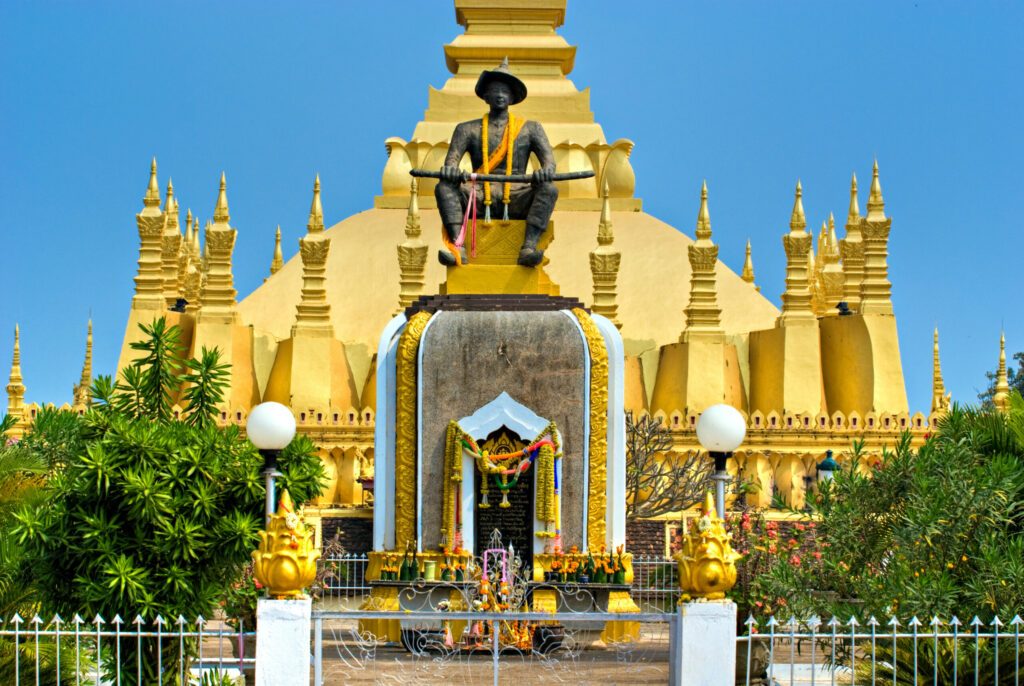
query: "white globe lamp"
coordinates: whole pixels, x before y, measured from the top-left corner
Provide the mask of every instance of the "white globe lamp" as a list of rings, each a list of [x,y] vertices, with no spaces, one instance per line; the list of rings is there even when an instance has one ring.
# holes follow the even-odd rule
[[[730,405],[716,404],[706,409],[698,420],[696,428],[698,441],[715,461],[715,470],[712,477],[716,484],[716,508],[719,518],[725,518],[725,485],[729,478],[725,462],[742,443],[746,433],[746,423],[740,412]]]
[[[289,408],[277,402],[265,402],[254,407],[249,414],[246,426],[246,432],[248,437],[264,459],[263,473],[266,485],[266,517],[268,522],[276,506],[275,477],[282,475],[277,471],[277,458],[293,439],[296,432],[296,424],[294,416]]]

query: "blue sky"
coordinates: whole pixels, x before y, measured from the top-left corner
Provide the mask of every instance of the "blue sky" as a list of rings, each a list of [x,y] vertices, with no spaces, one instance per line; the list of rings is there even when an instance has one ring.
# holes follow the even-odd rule
[[[776,304],[783,287],[785,260],[780,237],[788,228],[794,183],[801,178],[809,224],[816,229],[831,210],[842,223],[851,171],[861,179],[863,209],[873,156],[878,156],[888,213],[894,218],[888,259],[911,411],[930,409],[932,327],[940,327],[945,379],[955,399],[972,401],[997,359],[999,330],[1005,328],[1009,352],[1024,350],[1024,324],[1020,315],[1024,138],[1021,134],[1024,3],[996,2],[633,2],[570,0],[563,36],[579,47],[573,81],[591,89],[592,109],[610,141],[624,136],[637,142],[632,160],[645,210],[692,235],[701,179],[708,179],[714,236],[724,262],[739,272],[746,238],[752,239],[758,282]],[[0,303],[0,374],[5,385],[15,320],[21,324],[23,367],[28,400],[64,402],[79,374],[89,311],[94,319],[96,373],[112,373],[124,332],[138,256],[134,214],[140,209],[151,156],[159,159],[161,185],[172,175],[181,207],[211,217],[221,170],[227,171],[232,222],[239,229],[234,278],[243,297],[265,277],[277,223],[289,257],[305,225],[312,176],[321,173],[327,224],[369,207],[379,188],[386,136],[408,137],[426,107],[427,85],[441,86],[448,76],[440,47],[460,32],[447,0],[298,3],[232,2],[3,2],[0,6],[0,219],[4,240],[4,296]],[[671,304],[665,316],[682,316]]]

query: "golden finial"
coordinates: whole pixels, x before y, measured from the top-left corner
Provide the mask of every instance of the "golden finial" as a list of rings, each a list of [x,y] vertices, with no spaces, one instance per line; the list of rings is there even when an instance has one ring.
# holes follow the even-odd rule
[[[950,401],[950,395],[946,393],[941,370],[939,347],[939,336],[938,329],[935,327],[933,341],[933,391],[931,409],[932,414],[936,413],[943,412],[949,409]]]
[[[191,244],[194,236],[193,217],[190,208],[187,209],[186,222],[186,228],[185,239],[183,248],[187,253],[191,248]]]
[[[22,419],[24,411],[23,407],[25,388],[22,377],[20,365],[20,329],[16,323],[11,369],[8,383],[6,390],[8,395],[7,414],[16,420],[16,424],[7,434],[12,437],[20,437],[24,431],[18,427],[18,422]]]
[[[746,243],[745,254],[745,259],[741,276],[742,279],[746,282],[753,285],[755,280],[755,274],[752,259],[752,252],[750,239],[748,238]],[[760,289],[755,284],[755,288],[759,291]]]
[[[219,192],[214,213],[213,221],[216,223],[228,223],[230,219],[226,189],[226,177],[223,171],[220,180]]]
[[[806,220],[802,200],[802,186],[799,180],[796,185],[794,205],[791,216],[790,227],[792,232],[803,232],[806,227]]]
[[[316,233],[324,230],[323,209],[322,209],[320,193],[320,181],[318,173],[315,179],[313,197],[307,227],[308,233]]]
[[[816,271],[816,263],[814,246],[812,242],[809,247],[808,258],[808,263],[807,267],[809,276],[809,284],[813,292],[814,288],[814,275]]]
[[[604,246],[610,246],[614,241],[613,226],[611,214],[609,186],[606,179],[602,189],[602,207],[599,219],[598,236],[598,244]]]
[[[708,197],[706,179],[702,184],[700,204],[695,232],[698,240],[704,239],[705,240],[710,239],[711,235],[711,225],[707,201]]]
[[[287,490],[283,490],[279,502],[277,512],[271,516],[266,530],[259,532],[260,541],[259,548],[252,553],[255,577],[268,589],[269,596],[276,598],[296,598],[304,596],[304,591],[316,578],[316,563],[321,554],[314,546],[314,530],[306,526],[303,516],[296,511]]]
[[[145,207],[150,207],[159,208],[161,199],[157,177],[157,164],[155,156],[151,163],[151,168],[148,186],[143,202]]]
[[[828,222],[828,231],[830,251],[838,258],[840,249],[835,228],[835,221],[833,213],[830,211]]]
[[[22,379],[20,363],[21,359],[20,352],[20,329],[17,323],[15,325],[14,342],[12,358],[12,363],[10,375],[10,381],[12,384],[17,383],[21,383]]]
[[[410,196],[405,227],[405,231],[407,238],[412,239],[418,238],[421,233],[421,226],[418,199],[418,178],[412,177],[410,185]]]
[[[724,598],[726,593],[735,585],[737,577],[735,563],[741,556],[732,549],[730,544],[731,534],[726,531],[723,522],[717,515],[712,493],[707,493],[699,519],[690,521],[689,530],[684,537],[681,551],[675,555],[678,567],[678,575],[684,601],[696,597],[710,600]]]
[[[92,350],[93,346],[92,323],[90,316],[87,326],[87,336],[85,357],[79,383],[73,386],[73,405],[77,407],[90,404],[91,396],[90,390],[92,379]]]
[[[283,266],[283,257],[281,247],[281,232],[279,224],[276,229],[275,240],[275,246],[270,271],[271,276],[277,273]]]
[[[171,212],[175,209],[174,205],[175,201],[174,198],[173,181],[169,176],[164,207],[164,212],[167,213]]]
[[[847,225],[853,224],[859,221],[860,215],[858,196],[858,191],[857,178],[854,172],[851,179],[850,200],[847,221]]]
[[[884,209],[884,202],[879,177],[879,170],[877,160],[875,160],[873,166],[872,179],[867,207],[868,207],[868,218],[877,220],[885,218]]]
[[[1008,382],[1005,349],[1005,333],[1001,331],[1000,342],[999,364],[997,369],[995,391],[993,397],[993,404],[997,410],[1005,414],[1009,412],[1009,396],[1010,390]]]

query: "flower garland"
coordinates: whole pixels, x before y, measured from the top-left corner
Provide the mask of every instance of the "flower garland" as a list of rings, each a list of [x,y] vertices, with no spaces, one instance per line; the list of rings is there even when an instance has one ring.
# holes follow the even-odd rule
[[[551,422],[532,443],[520,451],[499,455],[481,449],[472,436],[463,431],[456,421],[451,421],[447,429],[444,457],[444,472],[445,494],[442,513],[442,535],[452,541],[460,531],[460,489],[456,485],[462,483],[461,464],[463,453],[472,458],[481,474],[479,509],[490,508],[488,497],[491,480],[503,497],[499,507],[509,508],[508,492],[517,485],[521,476],[537,463],[537,492],[535,498],[535,517],[546,525],[547,530],[536,534],[540,537],[556,537],[560,535],[560,496],[556,461],[562,457],[556,425]]]
[[[526,121],[510,113],[499,147],[489,156],[489,117],[486,113],[482,119],[482,153],[483,163],[476,173],[490,174],[504,156],[506,163],[506,175],[511,175],[513,168],[514,145],[520,131]],[[492,202],[490,182],[484,182],[485,223],[491,221],[490,212],[490,206]],[[510,201],[511,184],[506,181],[503,186],[504,221],[508,220],[508,205]]]

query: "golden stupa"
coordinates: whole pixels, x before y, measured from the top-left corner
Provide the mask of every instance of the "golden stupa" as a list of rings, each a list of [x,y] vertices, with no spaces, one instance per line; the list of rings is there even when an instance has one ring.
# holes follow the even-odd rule
[[[248,226],[239,233],[231,224],[226,179],[222,177],[212,223],[203,228],[189,215],[182,226],[170,184],[162,203],[155,159],[137,224],[140,246],[136,284],[118,368],[132,359],[139,325],[163,314],[180,325],[193,350],[216,346],[232,366],[231,387],[220,420],[243,425],[252,405],[272,399],[293,407],[300,431],[310,434],[319,447],[332,484],[308,512],[315,516],[371,518],[374,454],[376,390],[375,357],[380,333],[392,316],[420,295],[437,293],[446,276],[435,258],[441,239],[431,179],[411,183],[410,168],[440,168],[455,124],[481,115],[483,105],[473,91],[479,73],[507,57],[513,72],[528,84],[530,96],[515,113],[542,122],[554,149],[559,171],[594,171],[594,178],[561,183],[546,271],[565,295],[576,296],[620,327],[626,354],[626,409],[665,416],[678,451],[698,450],[694,427],[702,409],[726,401],[749,417],[747,441],[729,465],[763,487],[752,499],[766,506],[776,494],[798,507],[827,448],[841,460],[855,437],[863,437],[868,452],[877,452],[907,429],[920,441],[947,405],[935,350],[935,398],[930,416],[909,413],[888,278],[887,243],[892,220],[887,217],[876,163],[863,216],[855,177],[842,240],[831,219],[816,237],[807,228],[799,182],[783,243],[787,268],[781,310],[759,293],[749,249],[741,275],[717,260],[706,188],[694,191],[695,237],[644,212],[636,196],[631,140],[608,141],[590,109],[589,94],[569,80],[577,51],[556,32],[565,19],[566,0],[454,0],[456,19],[465,30],[443,49],[451,78],[439,89],[429,88],[425,117],[413,127],[411,139],[387,138],[380,193],[368,209],[326,227],[318,178],[300,253],[283,262],[279,234],[268,279],[240,301],[233,285],[232,254],[236,239],[258,240]],[[37,406],[26,405],[16,358],[9,389],[9,411],[30,422]],[[76,408],[86,403],[85,394],[76,393]]]

